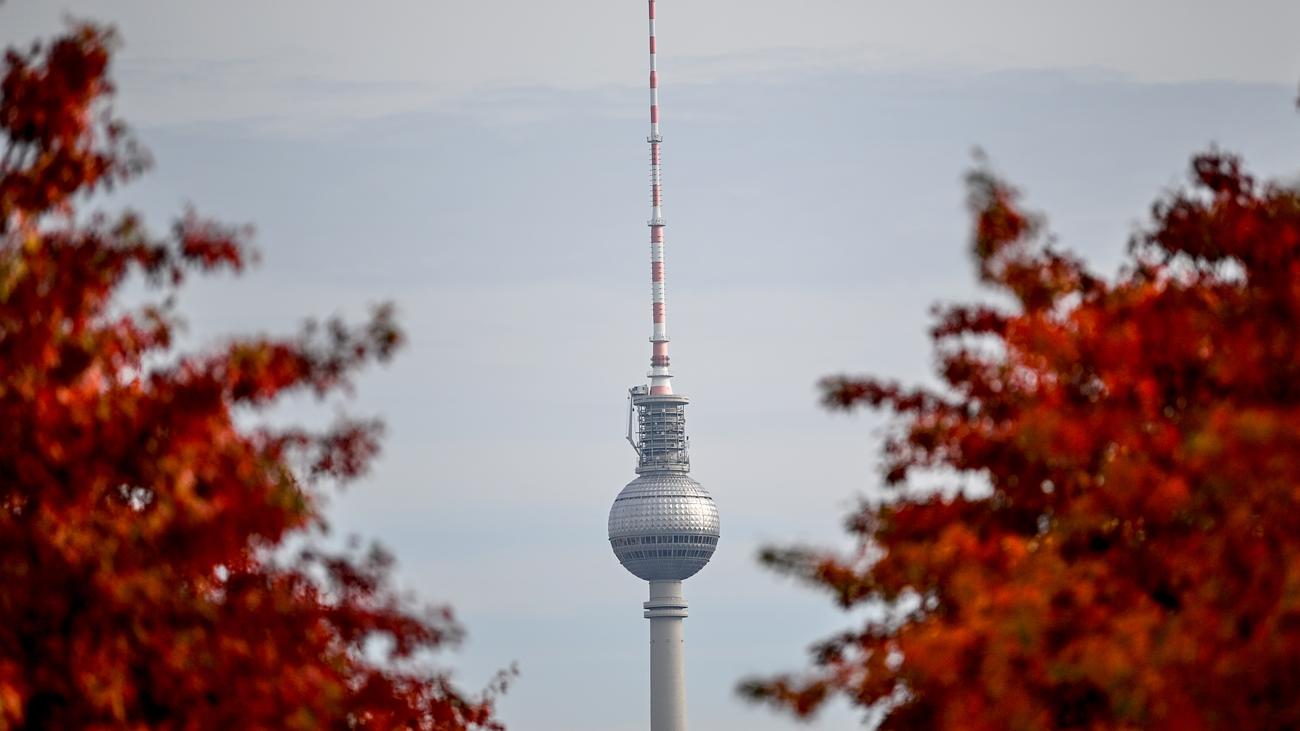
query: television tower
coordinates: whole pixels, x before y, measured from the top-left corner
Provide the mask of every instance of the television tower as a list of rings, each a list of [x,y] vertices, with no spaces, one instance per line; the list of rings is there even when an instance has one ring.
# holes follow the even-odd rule
[[[669,366],[664,267],[664,228],[661,182],[661,144],[655,26],[656,1],[648,0],[650,69],[650,147],[651,191],[650,244],[652,324],[649,384],[634,386],[629,391],[627,438],[637,454],[636,478],[617,495],[609,515],[608,538],[616,557],[627,570],[649,583],[649,600],[642,605],[651,624],[651,731],[686,731],[683,619],[687,616],[687,604],[683,596],[682,582],[702,569],[714,552],[720,536],[718,510],[709,493],[688,475],[690,467],[685,422],[686,397],[673,392]]]

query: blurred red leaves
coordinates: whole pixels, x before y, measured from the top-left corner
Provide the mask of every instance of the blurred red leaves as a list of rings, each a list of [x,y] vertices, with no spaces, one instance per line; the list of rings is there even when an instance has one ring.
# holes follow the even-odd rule
[[[948,306],[932,330],[944,390],[907,389],[878,379],[840,376],[824,381],[825,404],[835,409],[888,408],[901,417],[884,450],[886,481],[902,487],[919,470],[948,475],[956,487],[977,476],[986,488],[940,491],[900,490],[881,503],[864,505],[848,524],[860,547],[848,557],[811,549],[769,549],[763,561],[829,591],[844,607],[861,607],[870,620],[815,648],[812,667],[803,674],[746,682],[746,695],[807,716],[836,694],[867,710],[886,729],[1300,729],[1300,192],[1280,184],[1259,184],[1233,156],[1213,151],[1193,160],[1190,186],[1157,202],[1149,230],[1132,242],[1130,263],[1113,283],[1094,278],[1077,260],[1053,249],[1037,217],[1023,212],[1017,192],[982,167],[968,178],[979,278],[1012,297],[1012,307]]]
[[[247,232],[187,213],[167,237],[152,236],[136,216],[75,215],[76,199],[142,170],[146,161],[107,107],[112,32],[78,24],[51,44],[5,54],[0,91],[3,156],[0,160],[0,729],[496,729],[490,696],[463,695],[433,663],[432,654],[458,638],[459,631],[447,609],[423,609],[391,588],[388,555],[312,548],[324,487],[360,475],[378,448],[378,423],[346,419],[324,431],[250,427],[248,416],[300,390],[322,398],[345,390],[358,367],[390,356],[402,339],[386,307],[359,328],[334,321],[287,338],[243,338],[210,352],[184,353],[172,349],[176,317],[169,303],[189,275],[244,268]],[[143,276],[166,303],[129,309],[119,297],[132,276]],[[291,556],[284,542],[308,547]]]

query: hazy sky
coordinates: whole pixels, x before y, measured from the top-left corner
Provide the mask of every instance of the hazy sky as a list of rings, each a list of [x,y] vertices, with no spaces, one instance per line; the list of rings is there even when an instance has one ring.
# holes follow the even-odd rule
[[[448,660],[471,688],[515,660],[523,673],[501,706],[506,720],[522,731],[643,731],[648,725],[648,623],[640,616],[645,586],[618,566],[604,539],[608,505],[632,475],[633,455],[622,438],[626,388],[642,380],[648,356],[644,2],[580,0],[558,2],[188,3],[10,1],[0,6],[0,43],[53,33],[65,12],[115,21],[127,42],[117,66],[121,107],[156,157],[156,169],[121,196],[161,227],[188,202],[225,220],[255,223],[264,264],[250,276],[196,286],[185,302],[194,344],[226,332],[292,329],[306,315],[362,315],[368,302],[396,301],[411,343],[392,366],[367,372],[350,410],[383,415],[390,427],[385,452],[373,475],[333,502],[338,529],[378,538],[398,552],[402,584],[457,608],[470,640]],[[930,303],[976,296],[966,251],[960,177],[976,144],[1049,215],[1054,232],[1104,273],[1113,273],[1155,195],[1182,179],[1188,155],[1213,143],[1240,152],[1263,174],[1292,176],[1300,167],[1300,118],[1292,111],[1300,66],[1300,4],[1292,2],[885,2],[811,0],[802,3],[660,2],[670,327],[678,390],[690,395],[694,475],[717,497],[724,535],[714,562],[688,584],[688,703],[694,728],[774,731],[799,725],[736,700],[732,689],[743,675],[801,667],[808,644],[851,622],[821,597],[758,569],[753,555],[766,542],[840,543],[839,522],[856,497],[874,491],[879,419],[830,415],[817,408],[814,382],[825,373],[859,369],[919,382],[931,377],[925,331]],[[292,403],[285,417],[327,419],[336,406]],[[845,729],[857,715],[833,707],[812,729]]]
[[[80,1],[10,0],[1,34],[21,40],[54,27],[62,16],[113,17],[130,41],[119,68],[123,78],[133,81],[123,102],[137,120],[167,122],[266,117],[319,123],[341,117],[371,118],[396,111],[424,109],[466,93],[517,86],[577,89],[639,82],[645,73],[643,3],[630,0],[562,0],[558,2],[459,0],[387,0],[375,3],[295,0],[161,3],[151,0]],[[664,74],[675,83],[725,79],[743,71],[780,77],[807,70],[928,70],[939,74],[1007,69],[1087,69],[1121,73],[1143,81],[1235,80],[1292,83],[1300,70],[1293,30],[1300,26],[1300,4],[1290,0],[1093,0],[1089,2],[1034,0],[885,2],[881,0],[805,0],[795,3],[762,0],[665,1],[661,21]]]

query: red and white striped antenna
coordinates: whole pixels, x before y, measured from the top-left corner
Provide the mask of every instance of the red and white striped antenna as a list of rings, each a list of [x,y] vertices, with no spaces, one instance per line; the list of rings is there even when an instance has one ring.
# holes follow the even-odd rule
[[[663,231],[666,225],[662,210],[661,139],[659,123],[658,75],[656,59],[655,0],[649,0],[650,106],[650,134],[647,139],[650,145],[650,152],[652,212],[648,224],[651,232],[650,239],[652,314],[653,328],[650,340],[652,344],[651,368],[649,373],[651,394],[672,394],[666,325],[666,310]]]

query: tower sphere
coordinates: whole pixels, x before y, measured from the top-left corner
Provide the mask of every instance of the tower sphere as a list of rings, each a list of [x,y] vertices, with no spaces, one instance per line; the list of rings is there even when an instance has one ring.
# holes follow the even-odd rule
[[[624,488],[616,498],[609,515],[608,532],[610,543],[617,558],[627,570],[643,580],[652,581],[684,580],[695,574],[707,564],[715,550],[720,534],[719,514],[713,499],[701,485],[683,472],[656,471],[641,474]]]

